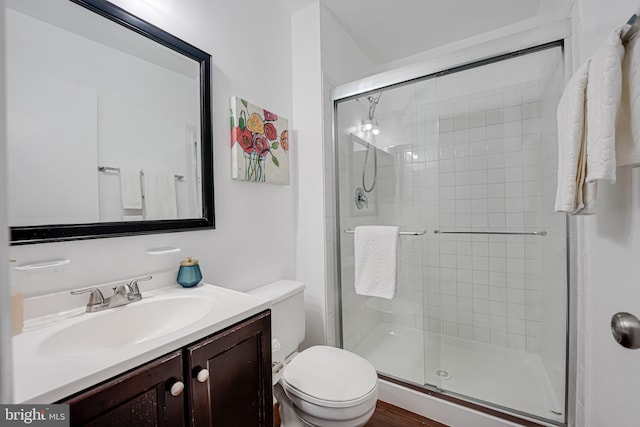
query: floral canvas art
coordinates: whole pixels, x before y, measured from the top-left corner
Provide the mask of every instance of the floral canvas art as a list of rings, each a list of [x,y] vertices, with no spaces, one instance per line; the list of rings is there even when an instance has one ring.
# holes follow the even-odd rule
[[[232,178],[237,180],[278,184],[289,184],[289,143],[288,120],[276,114],[252,104],[239,97],[231,97],[230,102],[230,118],[232,162]]]

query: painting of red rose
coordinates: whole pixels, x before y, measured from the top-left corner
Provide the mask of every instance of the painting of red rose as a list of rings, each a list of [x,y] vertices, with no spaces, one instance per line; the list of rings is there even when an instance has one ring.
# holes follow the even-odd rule
[[[250,103],[239,97],[231,97],[230,103],[231,152],[232,156],[232,178],[237,180],[255,182],[261,182],[284,185],[289,184],[289,151],[290,143],[288,135],[288,120],[279,115]]]

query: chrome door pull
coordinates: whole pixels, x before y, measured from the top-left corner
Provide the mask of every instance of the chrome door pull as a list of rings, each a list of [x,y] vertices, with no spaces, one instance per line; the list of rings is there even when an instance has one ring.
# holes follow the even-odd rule
[[[611,320],[611,330],[614,338],[618,343],[624,347],[632,349],[636,349],[640,348],[640,320],[632,314],[624,312],[620,312],[615,314],[614,314]]]

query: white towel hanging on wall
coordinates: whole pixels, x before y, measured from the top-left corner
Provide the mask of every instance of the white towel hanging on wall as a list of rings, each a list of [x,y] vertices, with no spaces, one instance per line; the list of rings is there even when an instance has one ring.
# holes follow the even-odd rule
[[[640,37],[634,37],[627,44],[623,61],[622,70],[622,96],[616,131],[617,138],[616,145],[616,158],[618,166],[636,166],[640,165]]]
[[[616,174],[616,120],[618,113],[622,88],[622,61],[624,50],[620,38],[620,27],[609,35],[605,43],[596,54],[578,69],[567,85],[559,104],[557,113],[558,127],[558,174],[555,210],[572,214],[594,214],[596,207],[597,181],[615,182]]]
[[[143,214],[145,219],[152,220],[177,219],[177,203],[174,174],[160,172],[144,169],[142,172],[143,180],[144,202],[144,207]]]
[[[120,185],[121,205],[122,209],[142,209],[141,175],[140,170],[121,168],[119,173],[120,181]]]
[[[557,187],[555,205],[555,210],[571,213],[581,212],[584,208],[586,198],[584,193],[586,173],[586,146],[585,123],[586,91],[590,61],[586,61],[576,72],[569,81],[557,108],[558,136],[558,150],[559,158],[558,162]]]
[[[587,102],[586,106],[587,168],[586,182],[607,181],[615,184],[616,178],[616,156],[615,152],[616,130],[616,119],[620,103],[622,88],[622,61],[625,51],[620,38],[621,29],[619,28],[610,33],[605,43],[591,59],[586,94]]]

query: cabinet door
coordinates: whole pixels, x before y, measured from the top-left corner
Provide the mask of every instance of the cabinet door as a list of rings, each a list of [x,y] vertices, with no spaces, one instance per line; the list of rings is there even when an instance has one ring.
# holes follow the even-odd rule
[[[191,425],[197,427],[263,427],[272,426],[273,418],[272,386],[271,381],[271,344],[270,311],[266,311],[258,315],[231,327],[186,349],[190,376],[190,417]],[[208,370],[208,380],[205,373],[204,369]]]
[[[133,370],[114,379],[72,397],[62,402],[70,404],[71,425],[98,427],[131,426],[142,427],[163,426],[172,427],[185,425],[185,392],[173,397],[170,389],[177,381],[184,382],[181,351],[177,351]],[[174,392],[178,391],[174,386]]]

